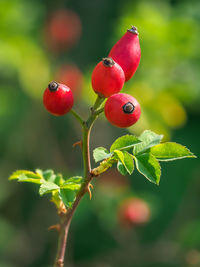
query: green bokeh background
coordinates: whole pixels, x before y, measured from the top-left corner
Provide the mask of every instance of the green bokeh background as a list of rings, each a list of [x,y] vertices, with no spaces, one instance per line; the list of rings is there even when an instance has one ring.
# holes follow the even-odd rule
[[[57,246],[57,233],[47,230],[49,226],[58,222],[55,208],[48,198],[39,198],[36,185],[9,183],[7,178],[16,169],[52,168],[57,172],[63,172],[66,177],[76,174],[81,175],[82,164],[79,148],[72,149],[72,144],[80,139],[80,127],[69,114],[60,118],[52,116],[46,112],[42,104],[42,94],[49,81],[53,79],[56,68],[61,64],[74,63],[79,67],[85,77],[82,96],[75,104],[75,108],[86,117],[95,96],[91,88],[90,79],[92,70],[99,60],[107,55],[111,47],[131,25],[136,25],[139,31],[142,54],[140,66],[133,78],[125,86],[123,90],[135,96],[142,106],[142,116],[137,124],[127,130],[114,128],[102,117],[95,126],[92,133],[91,147],[108,146],[119,136],[129,132],[139,134],[146,128],[165,135],[165,140],[172,140],[185,145],[198,156],[200,147],[199,138],[200,122],[199,118],[200,108],[200,2],[196,0],[163,0],[157,1],[123,0],[83,0],[54,1],[48,0],[0,0],[0,7],[0,223],[0,267],[43,267],[52,266]],[[159,187],[149,183],[144,177],[135,173],[130,177],[121,177],[112,171],[103,179],[96,182],[92,201],[86,196],[77,211],[72,223],[66,257],[66,266],[109,267],[122,266],[133,267],[179,267],[200,266],[200,167],[198,158],[162,164],[161,182]],[[59,8],[73,10],[80,18],[82,25],[82,34],[76,44],[68,50],[56,54],[50,51],[44,41],[44,26],[49,13]],[[131,196],[141,197],[150,205],[152,215],[150,221],[145,225],[126,230],[117,222],[117,211],[121,201]],[[106,185],[106,177],[112,180],[111,184]],[[119,179],[124,186],[115,186]]]

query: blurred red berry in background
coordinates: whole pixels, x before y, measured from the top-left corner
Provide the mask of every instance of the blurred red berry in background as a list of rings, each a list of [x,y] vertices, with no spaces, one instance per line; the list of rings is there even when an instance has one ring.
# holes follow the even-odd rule
[[[121,225],[129,227],[131,226],[143,224],[148,222],[150,218],[150,209],[148,203],[147,203],[143,200],[139,198],[134,197],[126,200],[120,205],[119,212],[119,220]]]
[[[54,79],[58,81],[63,84],[66,84],[71,90],[75,99],[75,100],[79,98],[81,94],[83,86],[83,75],[80,69],[74,64],[65,64],[67,65],[62,65],[56,70],[55,77]]]
[[[50,15],[46,22],[44,30],[44,35],[45,43],[50,51],[55,52],[60,52],[65,51],[75,44],[78,40],[79,39],[81,34],[82,28],[81,22],[79,16],[74,12],[70,10],[64,9],[59,9],[50,14]]]

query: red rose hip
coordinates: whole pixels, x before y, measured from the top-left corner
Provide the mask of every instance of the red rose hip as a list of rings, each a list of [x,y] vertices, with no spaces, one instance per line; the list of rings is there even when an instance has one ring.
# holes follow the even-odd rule
[[[127,81],[133,76],[137,69],[140,61],[141,53],[137,28],[133,26],[131,29],[127,30],[127,31],[121,38],[112,48],[109,54],[109,56],[121,66],[124,71],[125,75],[125,81]]]
[[[142,199],[133,197],[133,198],[128,199],[121,204],[119,211],[119,218],[122,225],[127,226],[138,225],[143,224],[148,222],[150,218],[150,208],[148,204],[143,200]]]
[[[106,98],[114,94],[119,92],[122,88],[124,84],[125,80],[125,77],[124,72],[120,66],[111,58],[103,58],[103,60],[97,64],[93,71],[92,76],[92,86],[94,90],[100,97],[104,97]]]
[[[59,10],[54,10],[53,12],[48,18],[45,24],[44,33],[44,40],[49,50],[53,52],[60,52],[65,51],[69,48],[73,46],[78,40],[81,34],[82,29],[82,25],[80,19],[80,17],[74,12],[70,10],[66,9],[57,9]]]
[[[63,84],[60,84],[54,81],[50,83],[44,92],[43,97],[43,103],[46,109],[52,114],[56,116],[60,116],[65,114],[70,111],[73,105],[73,95],[70,89],[70,88]]]
[[[115,94],[108,98],[108,100],[106,101],[104,109],[105,115],[109,122],[114,125],[121,128],[125,128],[130,126],[136,123],[140,117],[141,113],[141,109],[139,104],[135,98],[130,95],[123,93],[117,93],[119,94]]]

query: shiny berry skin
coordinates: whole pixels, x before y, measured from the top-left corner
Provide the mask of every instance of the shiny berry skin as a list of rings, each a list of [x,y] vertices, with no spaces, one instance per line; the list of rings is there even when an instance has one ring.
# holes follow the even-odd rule
[[[104,97],[106,98],[114,94],[119,92],[122,88],[124,84],[125,80],[125,77],[124,72],[120,66],[111,58],[103,58],[103,60],[97,64],[93,71],[92,76],[92,86],[94,90],[100,97]]]
[[[125,76],[125,80],[127,81],[133,76],[137,69],[140,61],[141,55],[139,40],[137,29],[136,27],[132,27],[131,29],[127,30],[127,31],[121,38],[112,48],[109,54],[109,57],[113,58],[122,68],[124,70]]]
[[[128,94],[122,93],[117,93],[119,94],[115,94],[108,98],[108,99],[105,104],[104,111],[106,117],[110,123],[116,126],[121,128],[125,128],[130,126],[136,123],[140,117],[141,113],[141,109],[139,104],[135,98]]]
[[[56,116],[61,116],[65,114],[70,111],[73,105],[73,95],[70,89],[70,88],[63,84],[59,84],[59,83],[52,81],[45,90],[43,96],[43,103],[46,109],[52,114]]]
[[[125,200],[121,205],[119,209],[119,219],[121,224],[125,226],[130,226],[143,224],[148,222],[150,218],[150,209],[148,203],[147,203],[143,200],[139,198],[132,197],[132,198]]]

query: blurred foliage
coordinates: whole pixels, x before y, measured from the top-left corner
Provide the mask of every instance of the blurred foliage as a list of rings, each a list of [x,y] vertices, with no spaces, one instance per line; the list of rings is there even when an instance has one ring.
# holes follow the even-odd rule
[[[200,147],[198,140],[199,122],[200,78],[199,46],[200,42],[200,18],[199,14],[200,4],[199,0],[142,0],[78,1],[0,0],[0,9],[0,159],[0,267],[48,267],[53,261],[57,245],[57,233],[47,231],[49,226],[56,223],[55,208],[46,200],[38,198],[36,189],[30,185],[9,183],[6,178],[16,169],[52,168],[57,172],[62,172],[68,177],[81,174],[82,165],[80,151],[71,147],[80,137],[80,128],[70,116],[54,118],[45,111],[42,105],[42,94],[49,81],[55,77],[58,69],[64,64],[76,66],[83,73],[84,79],[82,98],[77,98],[75,108],[87,116],[88,104],[91,104],[95,96],[91,88],[90,78],[92,70],[99,60],[107,55],[112,46],[132,24],[138,27],[142,52],[141,63],[133,79],[125,85],[124,90],[138,99],[142,108],[142,118],[130,131],[136,133],[149,129],[165,135],[165,139],[172,139],[187,146],[198,156]],[[140,175],[135,173],[129,179],[111,171],[96,181],[92,201],[86,196],[77,211],[72,224],[67,254],[67,266],[89,266],[181,267],[200,266],[200,239],[199,228],[200,216],[198,204],[200,200],[199,159],[191,161],[187,160],[173,163],[164,168],[159,187],[149,184]],[[50,14],[61,8],[77,13],[82,25],[82,34],[73,46],[56,53],[50,51],[45,42],[45,28]],[[122,201],[135,196],[145,200],[149,204],[152,216],[147,224],[124,230],[118,222],[117,211]],[[98,146],[109,147],[115,138],[128,132],[109,125],[101,115],[102,120],[97,123],[92,134],[92,149]]]

